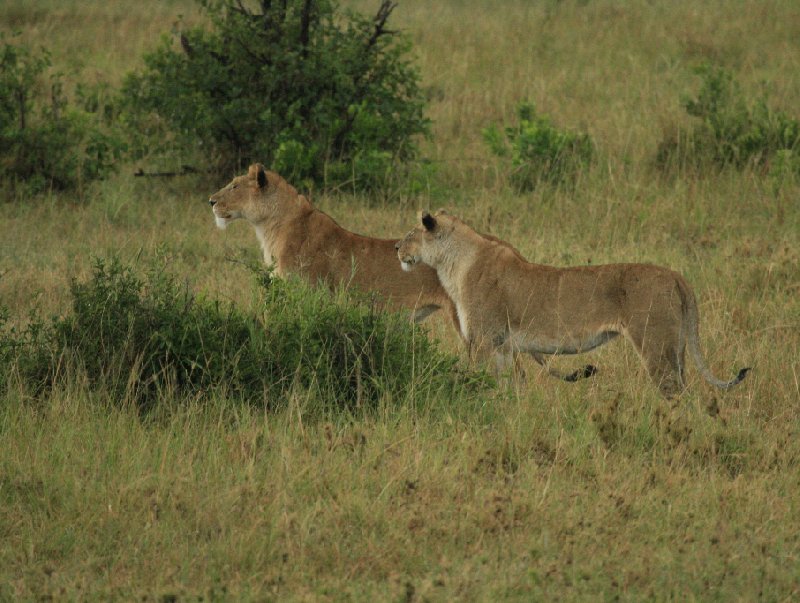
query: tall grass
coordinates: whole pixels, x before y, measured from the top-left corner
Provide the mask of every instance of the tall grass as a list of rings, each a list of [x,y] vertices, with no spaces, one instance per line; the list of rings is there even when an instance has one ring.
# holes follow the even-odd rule
[[[12,384],[0,401],[0,598],[209,598],[307,600],[521,600],[554,599],[791,600],[800,594],[800,489],[797,482],[800,385],[800,192],[795,181],[775,183],[758,170],[721,169],[710,173],[663,175],[652,166],[664,134],[691,126],[680,99],[698,92],[693,66],[710,61],[732,71],[748,99],[767,89],[773,108],[796,117],[800,85],[800,20],[796,3],[785,0],[736,3],[580,1],[576,2],[401,2],[395,24],[412,34],[430,100],[435,132],[423,151],[438,167],[439,185],[389,209],[341,193],[313,199],[350,230],[394,238],[408,231],[417,208],[445,205],[477,227],[507,239],[533,261],[564,265],[636,260],[668,265],[684,273],[699,295],[702,345],[713,370],[722,377],[744,363],[755,366],[751,376],[731,392],[712,391],[689,366],[690,390],[674,405],[660,400],[635,355],[622,341],[592,353],[600,373],[577,385],[556,382],[529,365],[525,387],[465,396],[432,396],[425,405],[384,403],[371,412],[314,415],[327,401],[301,389],[288,392],[278,413],[234,403],[220,393],[187,401],[163,397],[159,420],[145,420],[102,388],[90,388],[74,372],[37,402],[25,388]],[[117,254],[126,261],[161,247],[172,271],[205,295],[253,314],[258,308],[240,261],[259,260],[257,242],[245,224],[217,232],[205,200],[218,184],[190,178],[154,182],[130,177],[133,167],[96,187],[85,205],[54,197],[7,204],[0,232],[0,304],[10,308],[9,324],[22,327],[35,306],[44,317],[69,314],[70,279],[91,276],[90,256]],[[0,6],[2,28],[19,27],[29,39],[46,40],[65,66],[84,64],[84,73],[119,81],[179,13],[192,14],[192,3],[10,2]],[[572,190],[540,187],[528,194],[513,193],[504,170],[484,145],[480,131],[492,123],[512,123],[517,105],[526,98],[562,128],[589,133],[596,144],[596,161]],[[459,344],[446,322],[435,317],[427,327],[455,353]],[[360,0],[347,5],[373,10],[372,3]]]

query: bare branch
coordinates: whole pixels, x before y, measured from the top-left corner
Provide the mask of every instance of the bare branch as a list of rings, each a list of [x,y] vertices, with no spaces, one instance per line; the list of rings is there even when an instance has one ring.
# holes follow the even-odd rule
[[[191,166],[183,165],[180,171],[166,171],[146,172],[140,167],[133,175],[136,177],[172,177],[200,173],[199,170]]]
[[[26,126],[26,95],[24,90],[21,86],[16,92],[17,99],[19,107],[20,131],[25,130]]]
[[[258,53],[254,51],[243,41],[238,37],[232,38],[242,50],[253,60],[260,63],[267,62],[267,59]]]
[[[307,55],[310,36],[311,12],[313,5],[313,0],[304,0],[303,7],[301,12],[300,33],[300,42],[302,49],[302,53],[304,57]]]
[[[57,82],[51,85],[51,101],[53,109],[53,115],[56,121],[60,120],[60,116],[59,97],[60,87]]]
[[[367,43],[367,47],[370,48],[376,44],[380,36],[393,34],[394,32],[386,29],[385,26],[386,22],[394,9],[397,5],[397,3],[390,0],[382,0],[381,6],[379,8],[374,19],[374,30]]]
[[[193,57],[194,50],[192,46],[187,37],[186,37],[182,31],[179,36],[181,46],[185,53],[189,58]]]

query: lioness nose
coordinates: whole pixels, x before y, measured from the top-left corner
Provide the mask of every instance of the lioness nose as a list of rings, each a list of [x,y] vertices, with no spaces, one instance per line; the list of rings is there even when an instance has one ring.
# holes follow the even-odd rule
[[[209,199],[209,204],[213,207],[215,205],[216,201],[213,199]]]
[[[399,251],[400,246],[401,242],[399,240],[395,245],[395,249]]]

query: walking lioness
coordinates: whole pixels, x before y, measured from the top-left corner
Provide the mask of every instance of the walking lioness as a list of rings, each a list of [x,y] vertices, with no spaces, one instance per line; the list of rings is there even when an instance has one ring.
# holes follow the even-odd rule
[[[567,268],[557,268],[529,263],[503,245],[486,239],[455,217],[439,210],[435,216],[423,211],[420,224],[396,245],[402,268],[409,271],[421,262],[435,269],[444,288],[455,303],[462,335],[478,359],[485,359],[493,352],[498,372],[508,366],[514,351],[543,354],[576,354],[591,350],[622,334],[633,344],[641,356],[649,374],[664,396],[672,397],[684,388],[684,347],[688,344],[692,358],[705,379],[715,386],[726,389],[740,383],[749,369],[741,369],[736,378],[726,382],[717,379],[705,365],[700,349],[698,331],[698,311],[694,294],[680,274],[665,268],[646,264],[620,264]]]

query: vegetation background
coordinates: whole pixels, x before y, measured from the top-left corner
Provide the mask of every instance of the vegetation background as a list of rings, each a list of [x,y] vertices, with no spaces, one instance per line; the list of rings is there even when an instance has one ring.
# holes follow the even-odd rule
[[[441,398],[418,406],[412,396],[376,411],[308,418],[317,400],[298,392],[278,414],[233,404],[223,396],[181,402],[157,421],[143,421],[133,408],[120,407],[72,375],[43,399],[33,401],[23,387],[11,387],[0,402],[0,599],[193,598],[308,600],[529,600],[533,599],[790,600],[800,597],[800,192],[796,177],[776,179],[761,167],[661,174],[652,164],[661,141],[691,124],[680,99],[698,89],[694,67],[708,61],[732,71],[749,99],[767,93],[773,106],[796,116],[800,98],[800,5],[790,0],[725,2],[663,1],[405,1],[395,11],[393,24],[410,34],[430,101],[432,136],[421,148],[439,170],[429,189],[383,206],[342,191],[313,199],[348,229],[380,236],[398,237],[409,228],[419,207],[447,206],[477,227],[508,240],[532,261],[562,265],[635,260],[667,265],[685,274],[701,301],[703,347],[714,371],[723,378],[745,364],[755,368],[744,383],[727,394],[712,390],[690,369],[690,390],[674,405],[660,400],[629,346],[617,342],[591,355],[601,373],[579,384],[556,383],[530,366],[528,385],[520,391],[490,390],[481,399]],[[91,273],[91,256],[116,254],[131,262],[158,249],[193,290],[252,308],[248,272],[235,260],[259,258],[255,236],[245,224],[217,231],[205,200],[221,183],[188,176],[172,179],[133,178],[134,166],[94,186],[84,201],[56,194],[6,204],[0,232],[0,304],[12,309],[10,323],[23,324],[34,307],[44,315],[66,313],[70,279]],[[0,7],[0,28],[51,48],[56,68],[117,85],[180,15],[200,19],[190,0],[88,3],[76,0],[7,0]],[[493,123],[512,122],[519,103],[527,99],[560,126],[590,133],[597,157],[573,188],[543,187],[518,195],[480,133]],[[454,351],[458,343],[440,318],[429,329]],[[372,13],[375,2],[357,1],[345,4]]]

